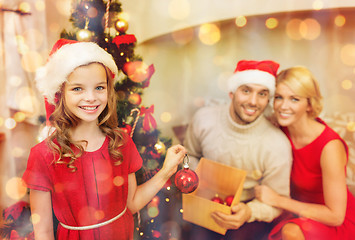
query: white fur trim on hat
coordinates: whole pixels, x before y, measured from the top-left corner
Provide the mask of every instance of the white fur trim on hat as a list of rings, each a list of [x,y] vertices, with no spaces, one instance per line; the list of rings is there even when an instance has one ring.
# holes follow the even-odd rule
[[[58,49],[55,53],[50,56],[47,63],[36,71],[35,81],[40,92],[47,98],[49,103],[54,104],[55,95],[60,89],[63,83],[67,81],[68,75],[74,71],[77,67],[94,62],[101,63],[110,69],[117,79],[118,73],[118,69],[112,56],[97,44],[92,42],[79,42],[77,43],[67,44]]]
[[[271,96],[273,96],[275,91],[275,77],[271,74],[265,71],[253,69],[252,70],[236,71],[228,80],[228,91],[234,93],[237,89],[240,86],[246,84],[259,84],[265,86],[269,89],[270,95]]]

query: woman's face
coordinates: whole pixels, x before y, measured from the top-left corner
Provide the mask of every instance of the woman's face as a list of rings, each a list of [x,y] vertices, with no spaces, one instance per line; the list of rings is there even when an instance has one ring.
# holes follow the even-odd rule
[[[64,89],[65,99],[65,104],[68,109],[72,113],[83,122],[93,122],[97,123],[99,116],[105,108],[107,104],[108,97],[107,86],[107,78],[105,68],[101,64],[93,63],[85,66],[81,66],[77,68],[68,76],[68,80],[65,85]]]
[[[299,121],[308,117],[308,113],[307,113],[310,109],[309,103],[307,98],[298,95],[290,89],[287,85],[283,83],[279,83],[276,88],[275,94],[274,105],[274,110],[276,118],[279,124],[286,127],[294,124]]]

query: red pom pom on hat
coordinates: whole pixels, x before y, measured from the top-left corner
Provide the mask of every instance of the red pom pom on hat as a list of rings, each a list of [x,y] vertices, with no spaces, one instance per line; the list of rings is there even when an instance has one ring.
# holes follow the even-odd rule
[[[275,83],[278,67],[279,69],[279,64],[273,61],[269,60],[260,61],[248,60],[242,60],[237,63],[237,65],[233,75],[229,78],[228,83],[228,90],[233,93],[240,86],[246,84],[258,84],[266,86],[270,92],[270,96],[273,96],[275,89]]]

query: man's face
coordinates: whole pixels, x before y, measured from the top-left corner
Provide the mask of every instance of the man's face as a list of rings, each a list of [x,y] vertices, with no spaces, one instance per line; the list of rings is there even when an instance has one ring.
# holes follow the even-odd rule
[[[233,93],[229,93],[229,95],[232,100],[230,108],[230,113],[232,118],[236,123],[244,125],[251,123],[254,121],[263,113],[269,102],[269,92],[268,88],[262,85],[256,84],[246,84],[241,86]]]

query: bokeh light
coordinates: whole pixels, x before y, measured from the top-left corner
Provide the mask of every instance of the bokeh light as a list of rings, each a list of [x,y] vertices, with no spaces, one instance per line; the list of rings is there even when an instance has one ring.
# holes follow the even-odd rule
[[[22,84],[22,80],[23,81],[21,77],[16,75],[11,76],[9,77],[9,81],[8,83],[13,87],[18,87]]]
[[[169,5],[169,13],[172,18],[177,20],[181,20],[187,18],[190,14],[190,4],[188,0],[172,0]]]
[[[87,12],[87,16],[90,18],[94,18],[97,17],[98,13],[98,11],[95,7],[92,7],[88,8]]]
[[[311,40],[313,40],[320,36],[321,31],[321,27],[317,20],[316,20],[312,18],[308,18],[301,22],[299,30],[301,35],[304,39]]]
[[[355,66],[355,45],[353,44],[345,44],[341,49],[340,57],[342,62],[346,65],[351,66]]]
[[[148,205],[148,213],[149,217],[154,218],[158,216],[159,214],[159,210],[157,206],[152,206]]]
[[[56,0],[56,7],[59,13],[63,15],[63,16],[67,16],[69,17],[72,12],[72,10],[71,1],[65,0]]]
[[[21,2],[19,5],[19,10],[24,11],[22,12],[27,12],[27,13],[31,12],[31,5],[27,2]]]
[[[265,26],[269,29],[275,29],[278,25],[279,22],[278,21],[276,18],[268,18],[265,23]]]
[[[24,70],[28,72],[35,72],[37,68],[41,66],[43,62],[43,58],[42,57],[38,52],[34,51],[28,51],[23,54],[21,61],[21,65]]]
[[[16,158],[22,157],[24,154],[24,149],[23,149],[19,147],[14,147],[11,151],[12,156]]]
[[[94,207],[90,206],[81,206],[81,208],[79,210],[78,215],[79,221],[82,221],[87,219],[89,215],[90,216],[95,216],[95,214],[97,211]]]
[[[153,198],[150,202],[149,204],[156,206],[158,206],[160,202],[160,200],[159,196],[157,196],[153,197]]]
[[[5,120],[5,124],[4,124],[7,129],[12,129],[16,127],[16,121],[12,118],[8,118]]]
[[[160,116],[161,121],[165,123],[167,123],[171,121],[172,117],[171,113],[169,112],[163,112]]]
[[[346,79],[342,81],[341,84],[342,88],[346,90],[348,90],[352,88],[352,81],[348,79]]]
[[[105,215],[104,211],[100,210],[99,210],[95,211],[95,212],[94,216],[96,220],[100,220],[104,218],[105,216]]]
[[[16,200],[19,200],[25,196],[27,191],[27,188],[22,179],[18,177],[14,177],[7,181],[6,186],[6,192],[9,198]]]
[[[342,15],[340,15],[340,14],[336,16],[334,20],[334,24],[339,27],[340,27],[344,26],[346,22],[346,18]]]
[[[184,45],[192,41],[194,37],[194,29],[192,28],[187,28],[182,30],[176,31],[171,33],[172,38],[176,43],[180,45]]]
[[[199,33],[199,38],[201,42],[207,45],[212,45],[216,43],[220,40],[221,36],[219,27],[217,25],[208,23],[200,26]]]
[[[242,28],[240,27],[244,27],[247,23],[247,18],[244,16],[238,16],[237,18],[236,16],[235,22],[236,26]]]
[[[15,99],[17,106],[18,104],[19,109],[24,111],[25,110],[29,112],[33,112],[35,107],[39,106],[39,104],[38,100],[35,96],[34,90],[28,87],[22,87],[17,90],[15,94]]]
[[[26,118],[26,114],[23,112],[16,112],[13,117],[16,122],[23,122]]]
[[[286,26],[286,33],[289,38],[293,40],[301,40],[302,38],[302,37],[299,30],[302,22],[302,20],[296,18],[289,21]]]
[[[20,54],[24,54],[29,51],[29,46],[26,44],[25,39],[23,35],[17,35],[15,36],[17,45],[17,50]]]
[[[355,122],[353,121],[349,121],[351,122],[348,122],[347,126],[347,130],[351,132],[355,132]]]
[[[124,183],[124,178],[121,176],[116,176],[115,178],[114,176],[113,183],[114,185],[118,187],[122,186]]]
[[[322,0],[315,0],[312,5],[314,10],[319,10],[323,9],[324,4]]]
[[[37,10],[38,11],[44,11],[45,9],[45,4],[44,0],[37,0],[35,3],[35,7]]]
[[[149,159],[148,161],[147,159],[146,167],[151,170],[152,170],[156,169],[159,165],[158,161],[155,159]]]
[[[41,219],[39,214],[34,213],[32,214],[31,215],[31,220],[32,224],[38,224],[40,222],[40,218]]]

